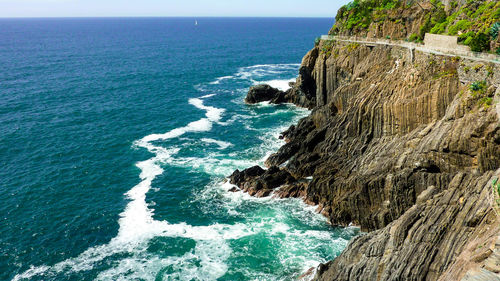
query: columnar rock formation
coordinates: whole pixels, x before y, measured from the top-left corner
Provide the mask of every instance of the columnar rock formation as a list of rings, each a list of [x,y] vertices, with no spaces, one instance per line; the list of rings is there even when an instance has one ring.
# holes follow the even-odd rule
[[[303,197],[306,202],[319,205],[318,209],[335,225],[358,224],[367,234],[355,238],[337,260],[320,266],[315,280],[462,280],[485,276],[486,280],[500,279],[500,223],[496,213],[491,183],[500,173],[500,67],[466,60],[456,57],[437,56],[416,52],[412,54],[405,48],[383,46],[373,47],[337,42],[322,42],[304,57],[297,82],[287,94],[287,100],[312,109],[312,114],[282,134],[287,143],[265,161],[270,170],[236,171],[231,182],[254,195],[267,196],[280,185],[277,194],[283,196]]]

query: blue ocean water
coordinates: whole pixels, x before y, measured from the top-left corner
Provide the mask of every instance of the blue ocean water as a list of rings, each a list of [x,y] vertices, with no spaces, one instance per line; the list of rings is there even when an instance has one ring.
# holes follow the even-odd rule
[[[243,98],[251,85],[264,81],[282,89],[296,76],[301,58],[312,46],[315,37],[327,32],[332,23],[332,19],[254,18],[199,18],[197,27],[191,18],[138,18],[130,19],[0,19],[0,203],[0,280],[292,280],[311,267],[337,256],[357,230],[332,228],[324,218],[298,200],[256,199],[245,194],[225,192],[230,186],[223,180],[235,170],[259,164],[282,144],[278,133],[308,114],[306,110],[287,105],[244,105]]]

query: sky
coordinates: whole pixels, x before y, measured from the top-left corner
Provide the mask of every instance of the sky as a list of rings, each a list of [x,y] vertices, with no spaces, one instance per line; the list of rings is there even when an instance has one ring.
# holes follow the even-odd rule
[[[127,17],[132,16],[171,17],[201,17],[205,16],[216,17],[328,17],[334,17],[339,7],[349,2],[348,0],[0,0],[0,17]]]

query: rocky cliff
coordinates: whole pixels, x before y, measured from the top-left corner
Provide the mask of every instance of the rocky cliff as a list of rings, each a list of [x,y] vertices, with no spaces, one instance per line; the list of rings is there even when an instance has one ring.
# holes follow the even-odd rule
[[[257,167],[242,171],[235,171],[230,181],[252,195],[261,196],[301,197],[308,203],[318,205],[318,210],[335,225],[357,224],[366,234],[355,238],[338,258],[318,268],[315,280],[500,280],[500,221],[493,183],[500,173],[500,65],[448,56],[439,56],[394,46],[367,46],[344,42],[322,41],[304,57],[297,82],[287,93],[276,94],[284,101],[311,108],[312,114],[282,134],[287,143],[266,160],[268,171]]]

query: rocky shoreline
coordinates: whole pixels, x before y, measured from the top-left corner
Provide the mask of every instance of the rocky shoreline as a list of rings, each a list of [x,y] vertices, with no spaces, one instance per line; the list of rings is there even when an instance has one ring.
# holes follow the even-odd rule
[[[257,166],[241,171],[234,171],[229,181],[236,186],[232,191],[243,191],[258,197],[270,196],[302,198],[307,203],[319,206],[318,210],[334,225],[347,226],[353,224],[360,226],[367,234],[355,238],[337,259],[319,267],[313,280],[500,280],[500,219],[494,211],[496,204],[492,196],[492,181],[500,175],[500,67],[493,64],[483,64],[455,57],[438,56],[416,52],[411,54],[403,48],[384,46],[374,47],[338,42],[321,42],[304,57],[296,83],[286,92],[261,85],[251,88],[245,102],[293,103],[313,110],[311,114],[281,134],[287,143],[265,161],[267,170]],[[479,91],[471,86],[476,81],[485,81]]]

